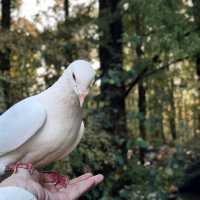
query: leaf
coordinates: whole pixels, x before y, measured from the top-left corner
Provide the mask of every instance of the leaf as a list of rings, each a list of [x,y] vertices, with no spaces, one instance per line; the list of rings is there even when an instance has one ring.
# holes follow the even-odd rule
[[[165,169],[165,173],[169,176],[173,176],[174,172],[173,172],[172,168],[169,168],[169,167]]]
[[[139,137],[136,139],[136,143],[135,141],[136,145],[137,145],[141,148],[147,148],[148,146],[148,142],[143,139],[144,138]]]

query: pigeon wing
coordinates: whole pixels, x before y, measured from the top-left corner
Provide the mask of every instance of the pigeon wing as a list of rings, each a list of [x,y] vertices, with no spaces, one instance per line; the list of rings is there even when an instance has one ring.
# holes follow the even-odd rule
[[[0,156],[16,149],[26,142],[28,140],[34,135],[36,134],[39,129],[43,126],[46,120],[46,112],[42,105],[39,103],[28,98],[16,104],[0,116]]]

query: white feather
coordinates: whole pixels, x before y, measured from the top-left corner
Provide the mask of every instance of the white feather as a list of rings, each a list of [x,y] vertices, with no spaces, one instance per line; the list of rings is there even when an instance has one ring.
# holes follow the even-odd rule
[[[41,128],[45,121],[46,117],[46,113],[44,108],[38,103],[33,101],[32,102],[30,98],[16,104],[13,106],[2,115],[0,117],[0,155],[2,155],[10,151],[12,151],[16,149],[23,144],[32,137],[32,136],[36,134],[39,129]]]

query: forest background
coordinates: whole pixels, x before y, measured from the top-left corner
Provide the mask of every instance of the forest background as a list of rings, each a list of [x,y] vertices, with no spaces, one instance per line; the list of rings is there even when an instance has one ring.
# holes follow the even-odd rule
[[[200,81],[200,0],[110,0],[88,1],[52,0],[45,1],[49,5],[45,11],[39,10],[31,19],[20,15],[22,6],[29,1],[15,0],[1,0],[0,59],[0,112],[3,112],[13,104],[24,98],[38,93],[53,84],[69,63],[76,59],[82,58],[92,62],[97,71],[95,83],[84,107],[84,119],[86,126],[86,132],[83,140],[76,150],[64,161],[54,163],[48,167],[58,170],[67,175],[77,176],[87,171],[105,174],[104,184],[81,199],[122,200],[149,200],[184,199],[191,200],[197,197],[184,197],[178,194],[182,192],[198,193],[200,176]],[[35,1],[38,6],[43,1]]]

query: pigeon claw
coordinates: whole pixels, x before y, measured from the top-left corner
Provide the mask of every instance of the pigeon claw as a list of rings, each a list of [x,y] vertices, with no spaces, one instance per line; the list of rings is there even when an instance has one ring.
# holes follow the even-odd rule
[[[18,169],[22,168],[23,169],[27,169],[30,173],[31,175],[33,172],[33,165],[30,163],[16,163],[18,164],[9,165],[8,169],[11,171],[13,171],[13,173],[17,173]]]
[[[56,186],[60,186],[66,188],[69,182],[69,178],[66,176],[61,176],[58,172],[54,171],[49,171],[51,172],[44,172],[42,173],[46,173],[49,178],[49,180],[53,180],[51,182]]]
[[[59,185],[63,187],[66,188],[69,182],[69,178],[66,176],[59,176],[55,185],[57,185],[55,186]]]

